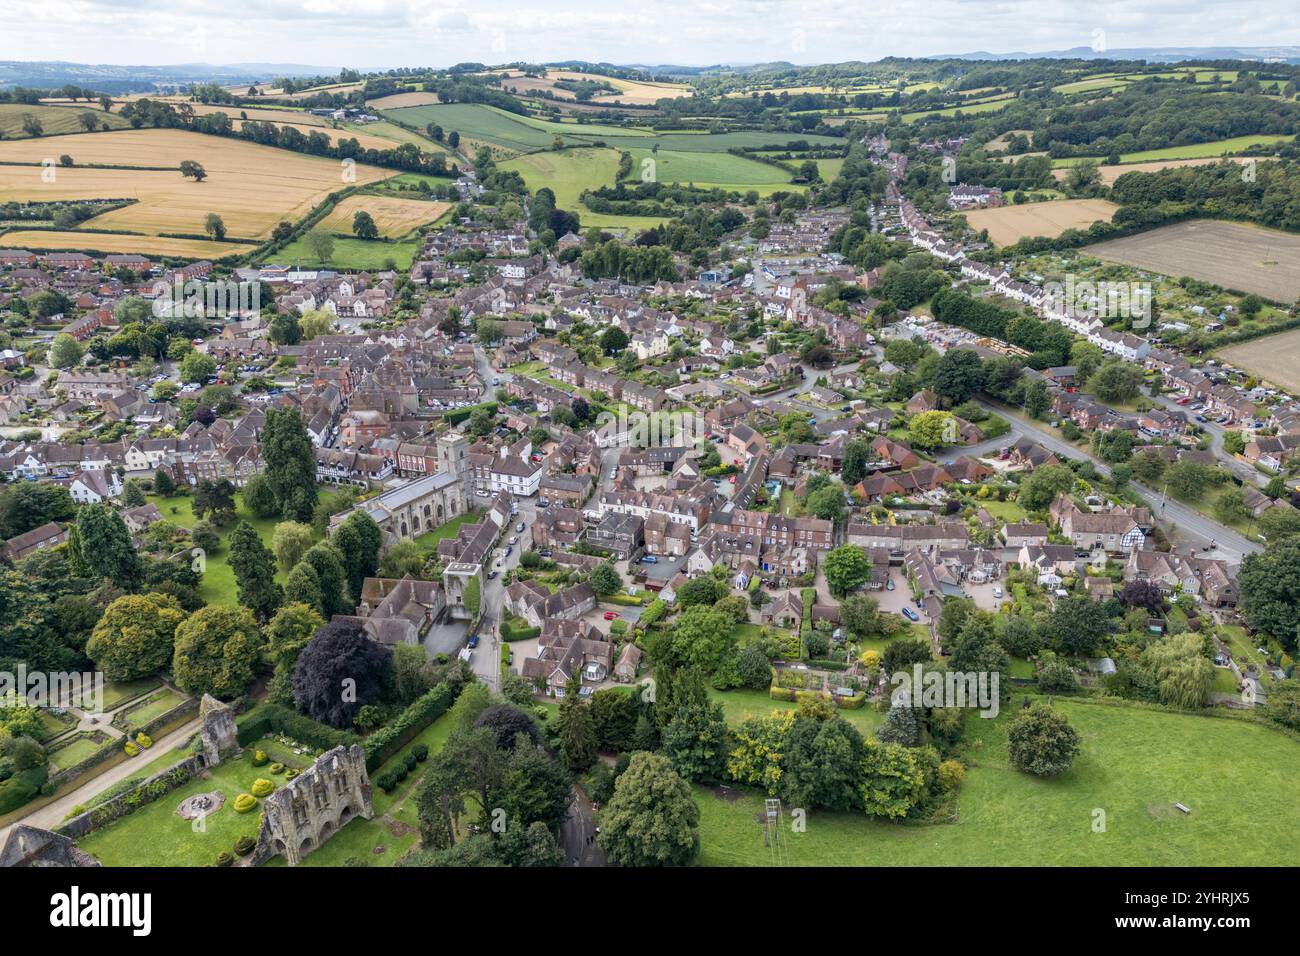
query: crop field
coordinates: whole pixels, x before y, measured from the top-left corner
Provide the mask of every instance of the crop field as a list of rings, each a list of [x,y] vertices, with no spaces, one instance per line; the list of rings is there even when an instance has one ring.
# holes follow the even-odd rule
[[[965,214],[970,227],[977,231],[987,229],[991,240],[999,246],[1012,244],[1026,237],[1055,237],[1071,228],[1083,229],[1100,220],[1110,220],[1118,206],[1105,200],[1095,199],[1078,199],[1053,201],[970,211]]]
[[[84,231],[17,230],[3,234],[3,245],[39,251],[80,250],[103,253],[137,253],[148,256],[165,256],[196,259],[215,259],[249,252],[256,246],[249,244],[166,237]]]
[[[1300,329],[1294,329],[1224,348],[1215,352],[1216,357],[1248,372],[1271,384],[1294,393],[1300,391]]]
[[[1103,184],[1111,185],[1122,175],[1132,172],[1156,172],[1162,169],[1208,165],[1224,161],[1220,156],[1211,158],[1170,160],[1112,165],[1107,164],[1098,166],[1098,171]],[[1060,168],[1053,170],[1054,177],[1059,181],[1063,181],[1069,174],[1069,168]],[[1245,157],[1232,157],[1227,160],[1242,164],[1251,160]]]
[[[355,194],[337,203],[332,211],[318,224],[319,228],[336,233],[351,234],[353,218],[357,212],[365,211],[370,214],[379,230],[380,235],[386,238],[400,238],[420,226],[438,219],[451,207],[451,203]]]
[[[1227,157],[1252,147],[1282,144],[1294,138],[1267,133],[1267,135],[1249,135],[1208,142],[1121,154],[1121,163],[1134,163]],[[1052,165],[1057,168],[1069,167],[1089,160],[1096,161],[1105,157],[1070,157],[1054,159]]]
[[[1015,94],[1007,93],[986,100],[973,102],[959,106],[904,113],[901,117],[902,122],[909,123],[935,116],[951,117],[959,112],[964,115],[993,112],[1003,109],[1010,105],[1015,100]]]
[[[305,136],[315,132],[327,137],[332,145],[337,145],[342,139],[355,139],[364,149],[386,150],[393,149],[398,143],[392,139],[356,128],[335,129],[328,127],[306,125],[295,123],[275,122],[276,128],[291,127],[296,129]],[[247,121],[236,119],[231,120],[234,129],[241,130]],[[269,122],[251,116],[249,122]]]
[[[82,114],[89,113],[93,115],[101,128],[106,124],[111,129],[123,129],[129,124],[114,113],[106,113],[95,104],[73,105],[50,105],[0,104],[0,139],[7,140],[28,137],[23,127],[26,116],[32,116],[40,123],[45,136],[86,132],[81,120]]]
[[[959,793],[955,821],[928,825],[876,821],[858,813],[809,813],[805,831],[791,834],[782,857],[775,860],[758,823],[763,805],[759,791],[694,789],[701,813],[699,865],[889,866],[1055,866],[1288,866],[1292,861],[1287,837],[1300,822],[1300,805],[1294,800],[1300,744],[1274,729],[1243,721],[1057,699],[1053,706],[1065,714],[1082,738],[1082,753],[1067,773],[1052,779],[1036,778],[1011,768],[1006,753],[1006,725],[1014,711],[1006,708],[997,720],[967,719],[967,732],[982,741]],[[1093,829],[1099,807],[1105,814],[1105,831]],[[1196,768],[1229,766],[1233,774],[1205,772]],[[1192,808],[1189,816],[1175,810],[1175,802]]]
[[[388,268],[390,263],[395,268],[404,272],[409,268],[419,250],[420,242],[415,239],[399,241],[365,240],[354,238],[336,238],[333,253],[327,261],[322,261],[309,250],[304,239],[300,238],[289,244],[274,254],[267,261],[305,267],[323,267],[367,271],[375,271]]]
[[[1193,220],[1086,247],[1084,251],[1103,260],[1113,261],[1174,277],[1188,276],[1245,293],[1252,292],[1278,302],[1291,303],[1300,297],[1300,236],[1244,224],[1209,220]]]
[[[45,182],[39,166],[0,166],[0,200],[32,201],[93,198],[138,199],[135,204],[97,216],[82,227],[88,229],[137,231],[148,234],[202,234],[205,216],[213,211],[222,217],[231,239],[263,238],[281,220],[297,221],[331,191],[345,185],[340,162],[230,139],[177,130],[141,129],[60,137],[59,150],[72,156],[77,163],[96,163],[111,166],[152,168],[58,168],[53,182]],[[40,140],[0,141],[0,162],[38,164],[49,154],[49,146]],[[356,184],[376,183],[394,173],[358,163],[354,168]],[[183,160],[200,161],[209,175],[202,183],[181,177],[178,167]]]
[[[705,187],[717,185],[744,190],[749,187],[765,185],[789,185],[790,175],[779,167],[724,152],[693,152],[661,149],[656,153],[647,148],[632,148],[631,152],[633,159],[634,177],[639,177],[642,169],[653,169],[655,179],[660,182],[692,183]]]
[[[403,93],[393,94],[367,101],[370,107],[381,110],[388,110],[437,104],[439,100],[436,94],[425,92]]]
[[[316,115],[301,109],[275,108],[268,108],[240,105],[189,103],[186,98],[160,98],[167,102],[180,103],[186,101],[195,114],[199,116],[224,113],[235,121],[246,115],[248,120],[276,122],[277,124],[286,123],[302,126],[327,127],[332,126],[330,118]]]

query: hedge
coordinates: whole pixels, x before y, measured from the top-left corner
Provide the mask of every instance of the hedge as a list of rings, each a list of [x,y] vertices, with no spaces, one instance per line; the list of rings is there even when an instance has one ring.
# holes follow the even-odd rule
[[[361,741],[355,733],[335,729],[299,714],[282,705],[266,702],[254,707],[237,720],[237,742],[243,747],[274,732],[281,733],[321,750],[329,750],[339,746],[350,746]]]
[[[637,623],[637,627],[648,628],[664,617],[667,612],[667,606],[660,598],[656,597],[645,609],[638,619]]]
[[[48,770],[46,765],[18,772],[0,784],[0,815],[6,814],[21,807],[37,795],[48,779]]]
[[[443,715],[455,701],[461,685],[444,682],[431,689],[406,708],[393,723],[380,728],[365,739],[363,746],[365,750],[367,770],[372,773],[439,717]]]
[[[541,627],[523,627],[517,628],[511,625],[509,620],[502,620],[500,624],[500,634],[503,642],[511,642],[530,639],[540,636]]]
[[[785,688],[773,685],[769,689],[769,697],[774,700],[780,700],[792,702],[796,701],[796,693],[794,688]]]
[[[832,695],[832,699],[835,705],[842,709],[859,709],[865,706],[867,698],[865,692],[859,692],[854,694],[852,698],[847,698],[836,695]]]
[[[624,606],[636,606],[638,607],[642,605],[642,595],[639,593],[635,596],[630,595],[620,592],[600,598],[601,602]]]

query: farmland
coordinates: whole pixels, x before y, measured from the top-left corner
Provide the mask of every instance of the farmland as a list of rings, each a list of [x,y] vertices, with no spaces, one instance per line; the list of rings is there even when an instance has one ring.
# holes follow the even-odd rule
[[[1210,159],[1229,156],[1254,147],[1279,145],[1293,138],[1274,135],[1248,135],[1227,139],[1121,154],[1120,163],[1139,163],[1171,160]],[[1064,168],[1089,160],[1088,156],[1053,159],[1053,167]],[[1091,157],[1095,160],[1101,157]]]
[[[348,234],[352,232],[353,219],[357,212],[366,211],[372,216],[381,236],[387,238],[400,238],[420,226],[438,219],[452,206],[448,203],[364,195],[351,195],[340,202],[317,226],[331,232]]]
[[[1108,201],[1096,199],[1075,199],[1054,201],[971,211],[966,213],[967,223],[976,231],[987,229],[991,240],[999,246],[1013,244],[1023,238],[1035,236],[1056,237],[1068,229],[1075,228],[1082,229],[1099,220],[1109,221],[1118,207]]]
[[[45,136],[86,132],[80,117],[87,113],[92,114],[100,127],[115,129],[125,128],[129,124],[115,113],[106,113],[96,105],[61,106],[47,105],[0,104],[0,139],[10,140],[29,136],[24,130],[25,117],[31,116],[40,123]]]
[[[1300,328],[1224,348],[1215,353],[1217,357],[1262,379],[1275,386],[1281,387],[1293,393],[1300,392]]]
[[[255,246],[251,244],[114,233],[98,233],[83,231],[16,230],[3,234],[3,243],[37,251],[82,250],[103,253],[137,253],[149,256],[169,256],[198,259],[203,258],[215,259],[251,251]]]
[[[501,71],[503,89],[514,91],[523,96],[540,91],[549,91],[559,100],[576,100],[573,92],[555,84],[557,80],[588,81],[607,84],[618,89],[618,93],[604,92],[596,95],[589,101],[594,104],[607,104],[620,103],[632,105],[651,105],[660,99],[690,96],[693,90],[682,84],[632,80],[566,70],[553,70],[541,77],[528,77],[515,70]]]
[[[1175,277],[1188,276],[1243,292],[1253,292],[1275,301],[1290,303],[1300,297],[1300,236],[1249,225],[1211,220],[1194,220],[1087,247],[1085,251],[1104,260],[1118,262]]]
[[[303,155],[232,139],[168,129],[141,129],[60,137],[60,148],[77,162],[129,168],[59,168],[54,182],[45,182],[38,166],[0,166],[0,200],[40,201],[103,198],[137,199],[137,203],[95,217],[84,225],[86,229],[134,231],[149,234],[201,235],[207,213],[219,213],[232,240],[265,238],[278,221],[299,219],[331,192],[344,184],[338,161]],[[49,154],[49,147],[39,141],[0,142],[0,162],[38,164]],[[209,176],[198,183],[179,174],[180,162],[199,158]],[[393,173],[359,164],[355,168],[357,184],[376,182]]]
[[[502,169],[518,171],[532,192],[544,186],[552,189],[561,208],[579,210],[583,226],[645,229],[657,225],[661,220],[644,217],[598,215],[580,206],[579,197],[583,190],[614,185],[620,155],[613,149],[574,149],[565,151],[533,153],[502,163]]]
[[[308,249],[306,241],[301,238],[290,243],[272,255],[269,261],[304,266],[314,266],[371,271],[388,268],[390,260],[395,267],[402,270],[408,269],[419,249],[419,243],[416,239],[393,242],[352,238],[339,238],[335,240],[334,250],[328,261],[322,261]]]
[[[1209,158],[1170,160],[1128,163],[1116,165],[1100,165],[1097,169],[1103,184],[1111,185],[1122,175],[1132,172],[1156,172],[1162,169],[1208,165],[1223,161],[1222,157],[1209,157]],[[1069,174],[1069,168],[1062,167],[1053,170],[1054,177],[1059,181],[1063,181]],[[1249,162],[1247,158],[1237,158],[1229,160],[1239,163]]]

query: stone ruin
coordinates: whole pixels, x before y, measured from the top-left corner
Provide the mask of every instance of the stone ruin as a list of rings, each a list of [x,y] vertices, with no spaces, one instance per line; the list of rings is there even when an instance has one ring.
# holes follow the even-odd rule
[[[234,713],[230,707],[205,693],[201,701],[200,708],[201,728],[199,734],[206,766],[210,768],[233,756],[238,756],[241,750],[237,740],[237,730]]]
[[[0,868],[19,867],[100,867],[100,862],[90,855],[79,849],[69,837],[44,829],[19,823],[13,826],[6,841],[0,849]]]
[[[306,770],[267,797],[263,806],[263,817],[251,863],[257,865],[276,855],[284,855],[289,865],[295,865],[354,818],[371,819],[374,815],[371,784],[366,770],[364,750],[358,745],[347,747],[339,746],[323,754]]]

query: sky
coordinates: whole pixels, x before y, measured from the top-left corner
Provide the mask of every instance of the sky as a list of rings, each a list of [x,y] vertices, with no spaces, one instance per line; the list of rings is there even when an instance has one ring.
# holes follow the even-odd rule
[[[444,66],[467,61],[494,63],[575,59],[616,63],[705,65],[783,60],[801,64],[973,52],[1036,52],[1083,47],[1101,50],[1140,47],[1300,45],[1300,19],[1294,15],[1294,0],[870,0],[547,0],[476,0],[472,5],[438,0],[213,0],[0,0],[0,59],[47,60],[134,65],[280,63],[373,69],[401,66]]]

